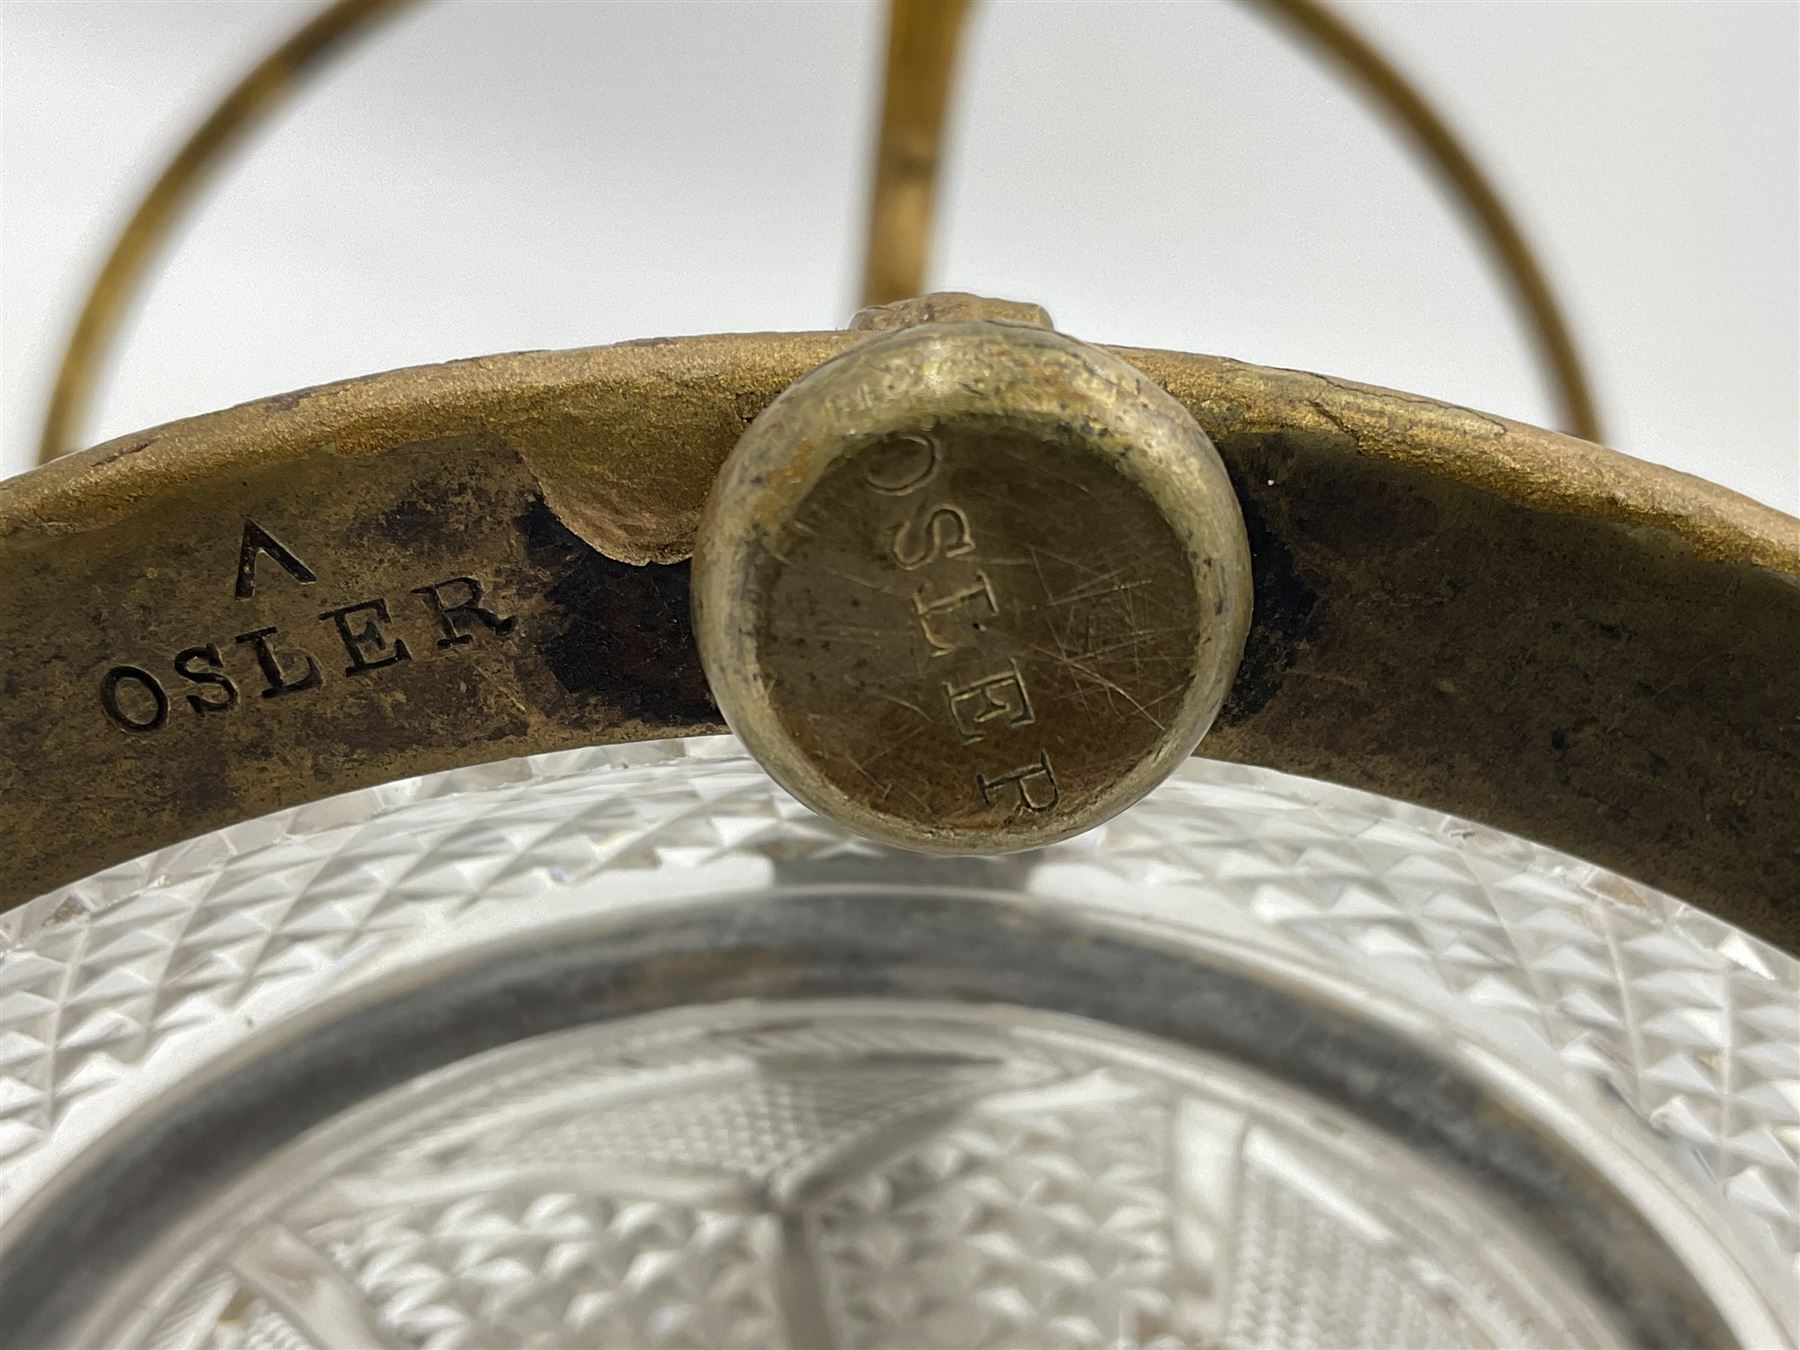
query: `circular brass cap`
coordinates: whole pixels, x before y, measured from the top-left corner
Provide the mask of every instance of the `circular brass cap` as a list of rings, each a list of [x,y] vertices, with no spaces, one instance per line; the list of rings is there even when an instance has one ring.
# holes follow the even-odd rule
[[[1051,331],[1021,325],[966,322],[918,325],[862,344],[794,383],[751,424],[720,471],[700,526],[692,576],[696,633],[710,687],[729,725],[780,785],[814,809],[876,840],[934,852],[1000,852],[1047,844],[1098,824],[1137,800],[1190,754],[1216,715],[1240,660],[1251,611],[1250,556],[1238,505],[1217,452],[1184,407],[1121,359]]]

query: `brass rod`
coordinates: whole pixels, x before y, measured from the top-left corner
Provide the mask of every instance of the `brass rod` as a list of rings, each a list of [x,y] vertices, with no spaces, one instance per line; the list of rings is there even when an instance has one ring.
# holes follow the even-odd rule
[[[858,332],[711,337],[459,361],[273,398],[122,438],[0,486],[0,896],[0,906],[198,832],[352,787],[510,755],[720,729],[690,623],[688,554],[720,466],[753,418],[798,379],[867,340]],[[1255,602],[1244,662],[1205,752],[1411,800],[1536,839],[1673,892],[1800,953],[1800,853],[1793,848],[1800,787],[1800,522],[1713,485],[1563,436],[1416,397],[1215,358],[1114,349],[1189,411],[1224,458],[1253,531]],[[411,652],[375,670],[358,654],[370,641],[336,620],[381,604],[381,629]],[[1056,527],[1089,528],[1082,511]]]
[[[861,304],[882,305],[923,293],[934,210],[934,196],[949,90],[971,0],[891,0],[881,118],[874,167]]]
[[[335,0],[254,67],[208,116],[163,171],[124,228],[91,288],[61,360],[40,440],[40,463],[69,450],[78,440],[109,347],[149,261],[228,149],[293,91],[300,79],[377,20],[413,0]],[[922,292],[930,239],[935,181],[956,54],[972,0],[894,0],[890,12],[884,98],[869,221],[863,303],[886,303]],[[1556,389],[1564,425],[1571,433],[1597,442],[1602,436],[1582,360],[1545,273],[1490,180],[1419,91],[1370,45],[1316,0],[1260,0],[1259,7],[1288,24],[1304,43],[1326,52],[1407,131],[1476,224],[1532,328],[1540,361]]]
[[[306,76],[326,63],[339,47],[411,0],[333,0],[254,66],[196,128],[161,173],[126,223],[90,288],[61,359],[40,436],[40,464],[76,447],[112,342],[154,254],[231,149],[281,105]]]
[[[1477,231],[1532,332],[1537,358],[1558,403],[1560,424],[1572,435],[1598,442],[1602,435],[1590,384],[1566,319],[1542,266],[1490,178],[1419,89],[1365,39],[1318,0],[1251,0],[1253,6],[1286,25],[1302,46],[1325,55],[1400,128],[1458,202]],[[892,0],[882,117],[870,214],[863,305],[883,304],[922,293],[932,227],[933,197],[950,83],[967,7],[962,0]]]
[[[1508,285],[1514,301],[1533,331],[1537,356],[1560,404],[1559,423],[1569,434],[1597,443],[1603,437],[1588,378],[1557,297],[1516,219],[1476,160],[1421,92],[1371,44],[1319,0],[1254,0],[1254,5],[1289,26],[1302,42],[1329,57],[1410,138],[1414,147],[1436,172],[1473,223]]]

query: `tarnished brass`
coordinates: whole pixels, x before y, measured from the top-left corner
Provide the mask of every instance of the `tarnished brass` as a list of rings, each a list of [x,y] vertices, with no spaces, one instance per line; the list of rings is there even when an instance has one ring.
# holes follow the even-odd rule
[[[1250,619],[1250,560],[1242,519],[1222,463],[1188,411],[1119,358],[1037,326],[966,320],[904,328],[857,347],[796,382],[753,422],[720,471],[699,530],[694,566],[694,625],[709,686],[728,723],[775,779],[818,811],[882,841],[936,852],[1000,852],[1051,842],[1095,825],[1137,800],[1193,751],[1230,690]]]
[[[688,623],[687,556],[713,476],[747,425],[791,382],[872,335],[821,333],[692,338],[474,359],[303,390],[124,437],[0,484],[0,897],[6,906],[112,863],[248,816],[408,774],[571,746],[719,729]],[[1243,662],[1204,753],[1334,780],[1429,805],[1536,838],[1683,896],[1791,950],[1800,950],[1800,724],[1800,522],[1723,489],[1592,445],[1477,412],[1329,378],[1177,353],[1113,349],[1190,411],[1224,460],[1249,532],[1255,595]],[[155,678],[169,708],[129,673],[111,687],[124,727],[102,699],[123,666]]]
[[[964,292],[935,292],[898,301],[867,306],[853,316],[849,329],[860,332],[887,332],[923,323],[968,320],[989,320],[1047,328],[1054,327],[1049,314],[1041,305],[986,297]]]
[[[890,0],[880,123],[873,164],[862,303],[871,307],[909,298],[922,291],[931,239],[936,182],[953,75],[972,0]]]

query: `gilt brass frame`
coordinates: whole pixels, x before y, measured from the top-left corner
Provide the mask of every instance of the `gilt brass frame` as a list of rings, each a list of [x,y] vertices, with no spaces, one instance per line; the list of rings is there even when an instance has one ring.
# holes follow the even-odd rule
[[[789,383],[868,335],[865,331],[679,338],[580,351],[486,357],[306,389],[113,440],[0,486],[0,910],[131,856],[245,817],[409,774],[563,747],[720,730],[690,630],[687,556],[716,469],[751,420]],[[1575,439],[1410,395],[1204,356],[1115,348],[1186,407],[1221,451],[1249,529],[1255,594],[1251,633],[1235,686],[1203,751],[1411,799],[1530,836],[1679,894],[1795,952],[1800,935],[1800,521],[1708,484]],[[335,0],[244,76],[168,165],[117,241],[71,337],[43,433],[45,458],[75,439],[110,336],[159,243],[228,148],[323,61],[406,0]],[[965,22],[965,1],[898,0],[890,9],[889,59],[870,219],[866,293],[883,302],[921,289],[952,70]],[[1262,0],[1260,6],[1333,61],[1394,118],[1477,224],[1531,325],[1571,429],[1597,435],[1586,379],[1551,289],[1506,206],[1443,121],[1383,57],[1315,0]]]
[[[669,339],[578,351],[497,356],[380,375],[271,398],[112,441],[0,485],[0,839],[0,903],[10,905],[122,859],[249,815],[409,774],[569,746],[719,730],[688,623],[687,554],[714,471],[749,421],[792,380],[868,335],[830,332]],[[1250,531],[1256,610],[1242,671],[1204,753],[1367,788],[1517,831],[1671,891],[1793,951],[1800,943],[1800,522],[1720,488],[1557,434],[1404,394],[1210,357],[1115,348],[1192,412],[1226,461]]]

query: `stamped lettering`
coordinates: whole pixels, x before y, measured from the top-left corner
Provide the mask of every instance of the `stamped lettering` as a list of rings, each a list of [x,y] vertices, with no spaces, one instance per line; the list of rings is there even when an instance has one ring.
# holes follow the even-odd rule
[[[967,511],[960,505],[939,499],[917,508],[893,530],[887,555],[901,573],[914,573],[938,563],[962,563],[914,590],[912,604],[919,631],[933,660],[962,652],[980,652],[989,621],[1000,616],[1001,607],[987,571],[978,569],[966,585],[967,566],[978,561],[975,531]],[[943,681],[949,723],[964,746],[974,746],[996,733],[1032,726],[1038,721],[1017,659],[1003,671],[970,681]],[[933,437],[906,434],[872,452],[863,470],[863,482],[884,496],[903,497],[918,491],[934,479],[942,463],[942,448]],[[1007,820],[1053,810],[1060,800],[1060,791],[1046,751],[1040,750],[1036,763],[991,776],[977,771],[976,786],[984,805],[1004,807]]]
[[[284,669],[284,657],[277,652],[272,640],[279,631],[277,627],[271,626],[238,635],[233,639],[236,644],[250,647],[266,682],[261,696],[266,699],[295,694],[314,688],[321,683],[321,673],[316,661],[308,652],[300,651],[287,658],[287,665]]]
[[[515,618],[503,617],[482,604],[483,589],[479,581],[471,577],[459,576],[426,586],[413,589],[412,593],[422,597],[435,616],[442,631],[437,644],[440,648],[466,644],[475,640],[471,626],[478,623],[496,635],[505,636],[513,630]],[[454,603],[447,601],[451,592],[457,596]]]
[[[1026,811],[1040,813],[1054,808],[1061,797],[1047,751],[1040,752],[1036,763],[991,778],[978,772],[976,780],[983,802],[991,805],[1009,804],[1008,819],[1013,818]]]
[[[954,725],[965,743],[972,743],[983,738],[986,730],[996,729],[991,723],[1008,729],[1031,725],[1035,719],[1024,680],[1016,660],[1008,671],[959,687],[946,682],[944,687]]]
[[[226,711],[237,704],[238,693],[235,683],[223,673],[223,661],[216,643],[185,649],[174,658],[174,670],[185,679],[208,690],[205,694],[194,692],[187,695],[187,701],[197,716]]]
[[[903,434],[868,454],[864,472],[864,480],[874,490],[885,495],[902,496],[922,487],[932,479],[941,462],[941,448],[933,437],[917,434]]]
[[[506,639],[516,630],[516,617],[501,613],[487,597],[483,583],[472,575],[456,575],[406,590],[416,600],[401,606],[380,595],[357,599],[315,614],[330,634],[295,632],[274,623],[233,635],[227,643],[209,641],[187,646],[162,662],[114,665],[101,679],[98,699],[107,718],[126,733],[141,734],[159,731],[170,723],[171,697],[164,682],[173,677],[192,718],[208,718],[240,707],[240,682],[248,679],[264,701],[303,695],[328,683],[329,643],[343,649],[343,677],[363,677],[413,660],[415,648],[460,650],[482,639]],[[246,521],[237,567],[237,595],[255,595],[257,558],[266,555],[299,585],[318,584],[316,573],[254,521]]]
[[[403,639],[397,637],[390,639],[381,632],[378,624],[391,621],[385,599],[378,598],[324,612],[319,618],[333,623],[350,661],[344,674],[354,676],[395,664],[410,658],[410,653]],[[353,617],[359,622],[352,626]]]
[[[982,619],[997,616],[999,609],[986,574],[977,572],[975,584],[927,602],[924,588],[915,594],[914,606],[921,632],[932,649],[933,656],[944,656],[969,643],[982,629]],[[966,611],[959,619],[954,612],[959,610]]]
[[[1243,535],[1228,475],[1190,413],[1124,361],[1033,327],[931,324],[884,334],[799,379],[768,414],[749,424],[725,463],[706,510],[693,570],[697,646],[720,710],[748,746],[805,802],[874,838],[935,851],[997,851],[1049,843],[1114,814],[1199,737],[1248,616],[1233,610],[1248,573],[1227,571]]]
[[[107,671],[100,686],[100,702],[107,716],[120,728],[134,734],[156,731],[166,723],[169,706],[166,693],[155,677],[139,666],[119,665]]]
[[[305,585],[317,583],[316,573],[254,520],[246,518],[242,536],[234,595],[241,600],[255,595],[257,557],[266,554],[298,583]]]
[[[911,571],[943,558],[963,557],[975,551],[975,543],[969,519],[961,508],[950,504],[939,504],[901,525],[896,531],[891,553],[901,570]]]

